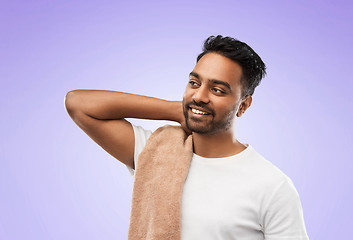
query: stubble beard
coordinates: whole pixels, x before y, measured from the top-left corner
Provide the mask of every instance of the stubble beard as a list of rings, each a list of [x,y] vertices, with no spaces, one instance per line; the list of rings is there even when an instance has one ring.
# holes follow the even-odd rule
[[[212,118],[211,121],[206,122],[200,119],[191,119],[188,112],[189,108],[189,104],[196,105],[198,104],[190,103],[186,103],[188,104],[184,104],[183,110],[185,119],[185,121],[187,128],[191,131],[199,134],[210,135],[215,135],[220,132],[223,132],[227,131],[232,128],[233,123],[235,116],[235,110],[229,112],[226,116],[222,117],[220,121],[216,121],[214,120],[216,115],[213,110]]]

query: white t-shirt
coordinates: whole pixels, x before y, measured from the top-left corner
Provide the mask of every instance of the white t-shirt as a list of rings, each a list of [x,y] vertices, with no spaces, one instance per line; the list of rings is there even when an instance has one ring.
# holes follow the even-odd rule
[[[183,187],[181,207],[181,240],[283,240],[305,240],[309,239],[306,232],[300,198],[290,178],[270,162],[257,153],[251,145],[243,144],[248,148],[233,156],[221,158],[206,158],[193,154],[187,177]],[[143,149],[152,132],[141,127],[133,125],[135,136],[135,151],[134,155],[135,169],[138,163],[138,156]],[[132,176],[134,176],[134,170],[127,166]]]

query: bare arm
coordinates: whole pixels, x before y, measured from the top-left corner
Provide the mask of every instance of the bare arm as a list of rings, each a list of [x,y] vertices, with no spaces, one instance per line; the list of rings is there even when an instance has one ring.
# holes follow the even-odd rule
[[[134,118],[175,121],[183,124],[184,119],[182,109],[182,105],[180,101],[169,101],[145,96],[126,93],[104,90],[74,90],[67,93],[65,100],[65,105],[68,113],[73,120],[85,133],[110,154],[118,160],[134,169],[134,163],[133,159],[134,153],[134,133],[131,124],[123,118]]]

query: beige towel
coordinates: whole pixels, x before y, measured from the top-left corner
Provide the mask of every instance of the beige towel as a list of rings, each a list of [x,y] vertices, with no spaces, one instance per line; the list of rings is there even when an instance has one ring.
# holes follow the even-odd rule
[[[167,125],[156,130],[149,138],[143,151],[140,153],[136,169],[132,198],[132,203],[128,236],[128,240],[180,240],[181,236],[181,226],[180,222],[181,214],[181,199],[183,186],[187,175],[193,152],[192,145],[192,135],[187,136],[181,127]]]

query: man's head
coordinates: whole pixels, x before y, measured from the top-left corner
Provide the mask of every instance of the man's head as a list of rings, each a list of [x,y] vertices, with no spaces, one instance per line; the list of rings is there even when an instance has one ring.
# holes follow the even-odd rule
[[[197,58],[197,62],[194,69],[189,75],[189,81],[183,97],[184,114],[187,126],[191,131],[202,134],[214,134],[231,130],[235,116],[240,117],[251,104],[252,99],[252,95],[256,86],[258,86],[265,73],[265,66],[261,59],[249,46],[244,43],[229,37],[223,37],[219,35],[216,37],[212,36],[207,39],[204,44],[203,51]]]
[[[253,95],[255,89],[259,84],[261,80],[266,74],[266,67],[264,63],[257,53],[249,46],[245,43],[230,37],[223,37],[219,34],[217,37],[211,36],[205,40],[202,53],[197,56],[197,62],[206,54],[211,52],[215,52],[224,56],[232,60],[240,65],[243,73],[241,78],[242,92],[242,97],[249,95]]]

